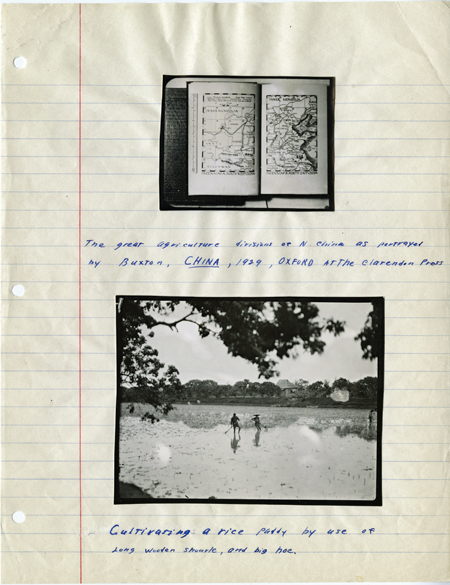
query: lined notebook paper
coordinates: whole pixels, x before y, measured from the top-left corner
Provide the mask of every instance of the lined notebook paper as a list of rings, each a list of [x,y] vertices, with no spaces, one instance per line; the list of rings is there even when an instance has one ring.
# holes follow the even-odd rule
[[[447,4],[436,2],[358,4],[8,5],[3,6],[2,119],[3,264],[2,395],[2,576],[4,583],[390,581],[436,581],[449,579],[448,414],[449,410],[448,199],[450,117],[448,49],[450,24]],[[378,412],[382,505],[287,503],[256,502],[220,503],[170,502],[115,505],[116,458],[118,311],[123,298],[176,299],[211,298],[369,299],[384,299],[384,396],[382,412]],[[335,211],[316,212],[255,210],[160,210],[159,187],[162,76],[335,77]],[[253,413],[239,405],[243,439],[235,454],[224,429],[213,440],[227,440],[228,483],[232,491],[233,467],[247,444],[250,462],[261,456],[249,436]],[[302,440],[320,445],[327,435],[314,408],[304,419]],[[126,424],[146,425],[143,453],[153,431],[185,422],[143,421],[136,417]],[[261,432],[261,448],[277,453],[277,429]],[[358,335],[348,314],[346,333],[329,343],[342,344]],[[298,379],[305,377],[309,359],[300,351]],[[163,464],[170,445],[161,439],[158,453]],[[326,379],[325,370],[310,373],[307,382]],[[26,58],[25,68],[13,65],[19,56]],[[151,496],[150,484],[136,486]],[[206,468],[214,476],[212,458]]]

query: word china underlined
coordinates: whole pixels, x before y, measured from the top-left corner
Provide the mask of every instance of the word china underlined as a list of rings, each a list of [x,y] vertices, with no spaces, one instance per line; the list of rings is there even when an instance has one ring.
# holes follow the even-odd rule
[[[261,582],[448,581],[449,311],[448,177],[450,172],[449,15],[444,2],[393,3],[79,4],[7,4],[3,7],[2,142],[2,326],[2,578],[5,583]]]

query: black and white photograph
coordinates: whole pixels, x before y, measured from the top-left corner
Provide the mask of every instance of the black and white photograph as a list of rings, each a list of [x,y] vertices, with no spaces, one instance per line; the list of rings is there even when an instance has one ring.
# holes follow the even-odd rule
[[[160,166],[160,191],[161,209],[175,209],[216,208],[254,210],[333,210],[333,126],[334,78],[192,77],[164,77],[163,85]]]
[[[234,298],[117,296],[116,301],[117,335],[117,391],[115,467],[115,503],[197,502],[213,500],[223,503],[243,502],[309,504],[381,505],[381,448],[384,352],[384,298],[285,298]]]

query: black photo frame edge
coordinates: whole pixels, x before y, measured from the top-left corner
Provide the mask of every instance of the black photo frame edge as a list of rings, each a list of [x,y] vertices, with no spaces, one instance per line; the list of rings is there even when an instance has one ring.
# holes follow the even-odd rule
[[[116,295],[115,299],[116,313],[116,406],[115,429],[114,464],[114,505],[133,504],[212,504],[210,499],[153,498],[124,498],[120,496],[119,475],[119,439],[120,411],[119,388],[120,383],[119,368],[119,354],[117,347],[119,340],[119,322],[118,299],[123,298],[142,300],[180,300],[199,299],[212,300],[216,299],[245,300],[255,299],[268,301],[272,300],[287,301],[353,303],[371,303],[377,312],[380,319],[380,354],[377,365],[378,391],[377,406],[376,484],[376,497],[372,500],[290,500],[246,499],[214,499],[214,504],[268,505],[285,506],[289,505],[302,506],[348,506],[377,507],[382,506],[382,441],[383,419],[384,389],[385,328],[385,297],[287,297],[279,296],[215,297],[173,296],[149,295]]]

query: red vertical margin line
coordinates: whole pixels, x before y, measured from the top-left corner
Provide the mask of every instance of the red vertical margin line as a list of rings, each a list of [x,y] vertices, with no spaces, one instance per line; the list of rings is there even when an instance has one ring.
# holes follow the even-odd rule
[[[79,577],[80,585],[82,582],[82,480],[81,457],[82,451],[81,447],[82,431],[81,409],[82,391],[82,361],[81,344],[82,340],[81,333],[81,243],[81,211],[82,207],[81,190],[81,104],[81,11],[82,6],[80,2],[79,7],[79,100],[79,142],[78,163],[79,169],[78,184],[79,188],[78,209],[79,213],[78,222],[78,249],[79,253],[78,264],[78,311],[79,315],[78,324],[79,366],[79,528],[80,570]]]

